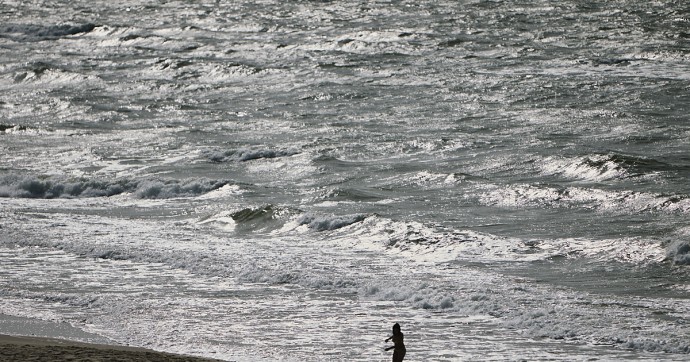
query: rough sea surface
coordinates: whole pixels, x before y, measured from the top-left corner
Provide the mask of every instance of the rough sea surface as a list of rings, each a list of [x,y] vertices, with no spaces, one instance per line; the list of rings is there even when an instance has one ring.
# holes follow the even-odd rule
[[[236,361],[388,361],[385,341],[394,322],[402,324],[409,361],[514,360],[687,360],[690,349],[690,9],[686,1],[305,1],[33,1],[0,1],[0,314],[68,324],[119,343]]]

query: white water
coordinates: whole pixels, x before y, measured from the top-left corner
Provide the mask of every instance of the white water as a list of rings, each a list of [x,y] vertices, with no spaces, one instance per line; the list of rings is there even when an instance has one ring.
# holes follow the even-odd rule
[[[59,323],[62,337],[105,340],[163,350],[240,361],[390,360],[384,341],[394,322],[401,323],[410,360],[683,360],[687,358],[689,237],[688,76],[687,15],[682,3],[576,2],[521,4],[510,2],[261,2],[71,3],[3,2],[0,17],[0,314],[9,320]]]

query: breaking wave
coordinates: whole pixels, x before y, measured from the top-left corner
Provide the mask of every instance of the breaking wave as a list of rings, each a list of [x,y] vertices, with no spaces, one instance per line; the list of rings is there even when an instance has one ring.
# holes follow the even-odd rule
[[[58,64],[51,63],[46,61],[35,61],[18,68],[4,76],[5,79],[17,85],[25,84],[34,86],[38,84],[49,86],[63,86],[78,83],[82,86],[85,86],[85,83],[98,84],[102,82],[97,76],[82,74],[66,68]]]
[[[197,224],[202,225],[211,225],[227,231],[258,232],[256,233],[272,231],[281,228],[287,220],[301,211],[298,210],[269,204],[256,207],[250,207],[234,210],[221,212],[201,219]]]
[[[575,207],[605,211],[646,212],[673,212],[686,213],[690,212],[690,198],[686,195],[672,195],[648,193],[628,190],[624,191],[577,187],[554,187],[539,185],[517,184],[505,187],[494,187],[480,196],[480,200],[483,204],[506,207],[564,207],[568,208]]]
[[[690,265],[690,241],[686,240],[676,240],[669,245],[667,249],[667,258],[675,264],[678,265]]]
[[[298,154],[299,151],[292,149],[271,150],[267,149],[251,149],[241,148],[241,149],[222,151],[205,151],[201,153],[208,159],[213,162],[229,162],[233,161],[238,162],[243,162],[260,159],[267,159],[292,156]]]
[[[337,216],[319,216],[308,213],[299,217],[297,221],[298,225],[305,225],[316,231],[326,231],[339,229],[353,224],[361,222],[368,216],[360,214]]]
[[[27,127],[22,125],[6,124],[0,124],[0,134],[8,134],[22,132],[27,130],[28,128]]]
[[[179,197],[197,196],[220,188],[230,183],[223,180],[196,179],[180,180],[143,180],[121,179],[112,180],[100,179],[74,179],[58,176],[33,176],[7,175],[0,177],[0,197],[11,198],[37,198],[41,199],[70,198],[107,197],[126,193],[130,193],[137,198],[146,199],[161,199]]]
[[[139,198],[146,199],[160,199],[180,197],[187,197],[200,195],[220,188],[228,184],[228,181],[203,179],[190,179],[182,181],[172,180],[148,180],[137,184],[137,187],[133,194]]]
[[[637,156],[610,153],[608,154],[597,154],[573,158],[549,157],[545,159],[542,165],[542,172],[547,175],[560,175],[567,178],[594,182],[628,178],[635,177],[649,177],[662,172],[672,171],[672,166],[664,162],[648,158]]]
[[[17,41],[38,41],[42,40],[53,39],[90,32],[98,26],[92,23],[85,23],[83,24],[72,24],[50,25],[24,24],[18,24],[0,25],[0,37],[5,37]]]

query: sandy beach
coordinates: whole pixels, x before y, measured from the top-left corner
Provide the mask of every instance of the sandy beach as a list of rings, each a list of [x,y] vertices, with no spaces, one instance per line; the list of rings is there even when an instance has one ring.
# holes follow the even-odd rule
[[[124,362],[131,361],[174,361],[204,362],[219,361],[210,359],[170,354],[139,348],[109,345],[91,344],[57,339],[37,337],[25,337],[0,335],[0,360],[8,362],[15,361],[43,361],[47,362],[56,361],[72,361],[76,362],[85,361],[120,361]]]

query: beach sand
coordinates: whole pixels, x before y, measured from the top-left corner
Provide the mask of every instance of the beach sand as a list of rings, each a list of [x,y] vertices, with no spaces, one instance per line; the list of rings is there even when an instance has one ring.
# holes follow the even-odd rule
[[[98,361],[145,361],[160,362],[167,361],[176,362],[180,361],[199,362],[209,362],[217,360],[170,354],[132,347],[109,345],[91,344],[65,340],[39,337],[24,337],[0,335],[0,361],[10,362],[15,361],[43,361],[47,362],[66,361],[80,362],[85,361],[93,362]]]

